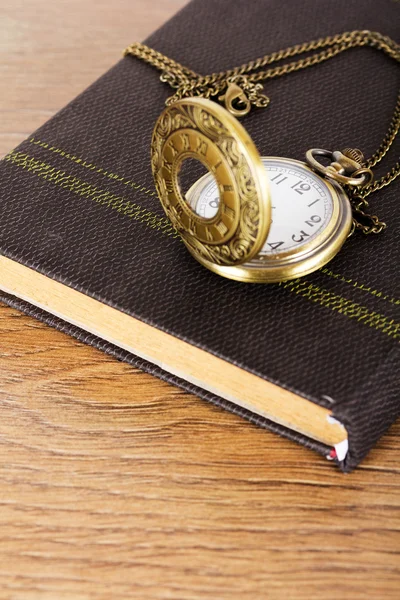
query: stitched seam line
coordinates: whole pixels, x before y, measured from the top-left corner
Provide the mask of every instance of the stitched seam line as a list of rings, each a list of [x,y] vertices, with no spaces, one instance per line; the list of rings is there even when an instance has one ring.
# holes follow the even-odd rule
[[[350,278],[346,278],[339,274],[335,273],[331,271],[327,268],[323,268],[319,270],[324,274],[341,282],[348,284],[357,289],[361,290],[374,296],[378,298],[389,302],[395,305],[400,305],[400,300],[389,296],[378,290],[375,290],[357,281]]]
[[[132,202],[86,183],[73,176],[66,173],[23,153],[11,151],[4,160],[37,176],[83,197],[89,198],[102,205],[106,204],[110,208],[114,209],[123,214],[140,221],[146,225],[176,239],[181,240],[180,236],[172,227],[168,219],[162,218]],[[323,289],[302,279],[297,279],[289,282],[283,282],[279,284],[283,288],[332,310],[340,313],[363,324],[377,329],[397,340],[400,324],[389,318],[376,312],[370,311],[366,307]]]
[[[332,310],[340,313],[363,324],[381,331],[396,339],[399,337],[400,323],[381,314],[368,310],[368,308],[310,283],[305,280],[297,279],[292,281],[280,284],[286,289]]]
[[[165,217],[161,217],[135,203],[85,182],[72,175],[69,175],[65,172],[39,160],[37,160],[24,153],[11,151],[4,160],[36,175],[52,183],[70,191],[82,197],[89,198],[99,204],[104,205],[134,219],[139,221],[160,232],[168,236],[175,238],[181,239],[179,235],[172,226],[169,220]]]
[[[107,178],[124,184],[140,192],[143,192],[151,196],[157,196],[156,192],[149,189],[144,186],[124,177],[102,167],[99,167],[83,158],[65,151],[40,140],[37,140],[33,137],[29,139],[29,143],[38,146],[61,156],[74,162],[80,166],[88,169]]]
[[[113,181],[119,182],[129,186],[137,191],[142,192],[155,197],[157,196],[156,192],[150,190],[144,186],[115,173],[102,167],[99,167],[83,158],[51,145],[41,140],[31,137],[28,141],[32,144],[38,146],[61,156],[76,163],[80,166],[102,175]],[[396,305],[400,305],[400,300],[390,296],[378,290],[373,289],[369,286],[361,283],[353,279],[344,277],[343,275],[333,272],[326,268],[324,268],[319,271],[329,277],[352,286],[357,289],[374,296],[380,299]]]

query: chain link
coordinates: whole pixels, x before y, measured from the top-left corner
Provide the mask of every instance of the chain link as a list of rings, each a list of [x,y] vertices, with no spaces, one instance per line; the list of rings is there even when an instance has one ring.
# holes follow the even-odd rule
[[[356,30],[322,38],[297,45],[266,55],[232,69],[205,75],[201,75],[157,51],[141,43],[135,43],[125,49],[124,54],[136,57],[161,71],[160,79],[177,91],[167,99],[166,104],[170,105],[180,99],[191,96],[200,96],[206,98],[224,98],[230,86],[234,85],[239,87],[249,105],[261,108],[268,107],[269,99],[262,91],[262,82],[313,66],[328,60],[352,48],[369,46],[383,52],[392,59],[400,63],[400,46],[390,38],[379,33],[366,30]],[[353,231],[357,229],[366,234],[381,233],[387,226],[376,216],[364,212],[368,207],[367,196],[387,186],[400,176],[400,159],[387,174],[356,191],[347,189],[353,208]],[[387,131],[377,151],[361,165],[366,169],[374,167],[387,155],[400,129],[400,93]],[[304,54],[308,56],[278,65],[273,65]]]

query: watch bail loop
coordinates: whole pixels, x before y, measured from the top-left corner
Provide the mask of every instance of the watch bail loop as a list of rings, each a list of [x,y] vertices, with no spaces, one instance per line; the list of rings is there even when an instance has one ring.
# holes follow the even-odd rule
[[[346,148],[343,152],[339,151],[332,151],[324,149],[313,148],[307,151],[306,156],[306,161],[312,169],[326,177],[347,186],[360,188],[370,184],[373,179],[373,173],[371,169],[363,166],[364,156],[358,149],[352,149]],[[325,165],[316,158],[318,157],[324,157],[330,160],[329,164]]]

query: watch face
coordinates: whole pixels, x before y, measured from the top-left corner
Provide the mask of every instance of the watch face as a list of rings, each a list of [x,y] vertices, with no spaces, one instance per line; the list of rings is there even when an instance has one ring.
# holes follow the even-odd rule
[[[251,282],[277,282],[295,278],[316,270],[331,260],[339,250],[350,232],[352,223],[352,212],[350,203],[342,187],[335,183],[326,181],[305,163],[292,159],[276,157],[262,157],[262,162],[268,176],[272,209],[270,225],[266,239],[261,249],[254,258],[236,266],[226,268],[210,263],[203,263],[210,269],[228,278]],[[217,182],[212,175],[208,174],[197,181],[187,193],[186,200],[194,211],[206,219],[213,219],[219,210],[219,190]]]
[[[266,170],[270,184],[272,208],[272,218],[268,236],[258,256],[259,260],[299,248],[312,241],[326,228],[332,217],[334,205],[330,189],[323,179],[300,162],[276,158],[262,158],[263,165]],[[218,211],[219,203],[219,193],[215,178],[204,179],[204,185],[199,187],[189,200],[190,204],[197,214],[207,219],[213,218]]]

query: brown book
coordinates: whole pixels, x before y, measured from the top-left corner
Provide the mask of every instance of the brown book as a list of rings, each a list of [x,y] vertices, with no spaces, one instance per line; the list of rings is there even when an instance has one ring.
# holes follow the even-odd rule
[[[399,414],[398,387],[398,267],[397,240],[399,180],[377,193],[370,203],[389,227],[382,236],[353,235],[330,264],[307,277],[279,284],[247,284],[224,279],[200,266],[189,254],[165,216],[154,189],[150,165],[150,144],[153,127],[171,91],[153,68],[131,57],[126,57],[6,157],[0,165],[0,299],[124,360],[186,389],[261,426],[298,441],[335,460],[344,471],[353,469]],[[368,157],[377,149],[389,125],[397,94],[399,65],[370,47],[351,50],[323,64],[268,82],[266,87],[272,103],[266,110],[254,110],[242,121],[262,155],[285,156],[301,160],[309,147],[360,147]],[[194,0],[147,40],[147,44],[202,74],[223,70],[285,47],[353,29],[372,29],[397,39],[400,5],[390,0],[357,2],[345,0],[335,2],[279,0]],[[397,141],[383,169],[393,166],[400,145]]]

